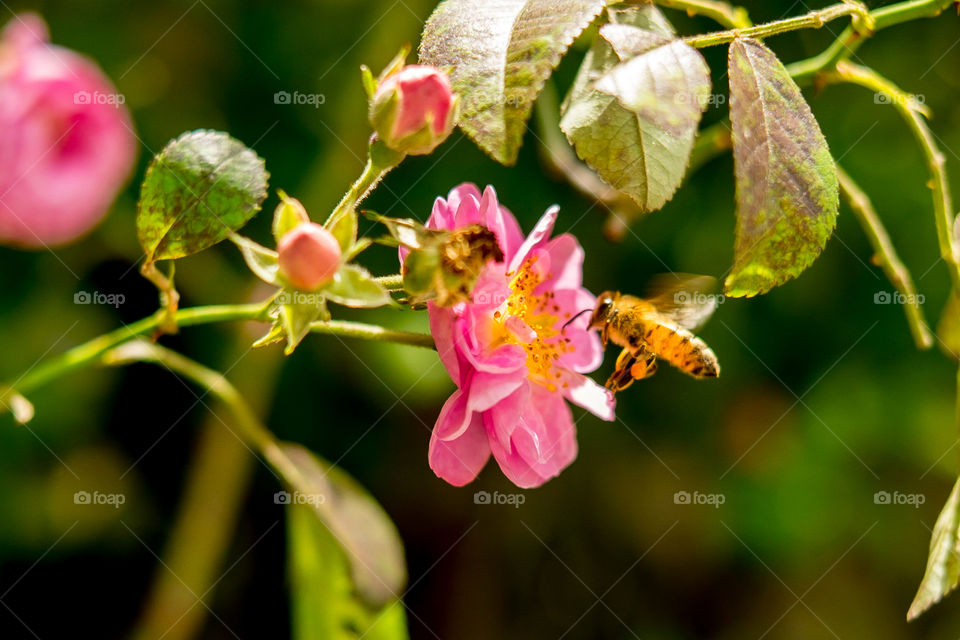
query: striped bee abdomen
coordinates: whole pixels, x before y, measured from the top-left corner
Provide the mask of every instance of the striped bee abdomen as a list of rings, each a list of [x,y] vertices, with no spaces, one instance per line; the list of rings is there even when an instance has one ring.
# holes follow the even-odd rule
[[[697,378],[714,378],[719,376],[719,364],[716,356],[706,343],[687,330],[674,325],[664,324],[654,324],[645,328],[643,337],[647,349],[686,373]]]

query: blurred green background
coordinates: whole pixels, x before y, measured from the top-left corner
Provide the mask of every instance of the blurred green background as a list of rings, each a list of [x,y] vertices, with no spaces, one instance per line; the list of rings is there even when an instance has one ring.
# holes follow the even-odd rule
[[[435,478],[425,462],[430,427],[453,385],[431,351],[314,336],[285,361],[279,348],[249,354],[253,333],[242,326],[190,328],[165,342],[228,374],[259,407],[277,436],[302,443],[355,475],[391,513],[406,544],[412,586],[405,598],[413,638],[771,638],[956,638],[960,633],[960,605],[952,598],[912,625],[903,618],[922,575],[931,527],[958,471],[954,365],[938,351],[917,352],[899,306],[874,304],[877,292],[891,292],[854,217],[844,208],[826,252],[801,278],[755,300],[727,300],[701,334],[719,355],[724,375],[717,381],[695,382],[669,369],[619,395],[617,423],[578,414],[580,453],[575,465],[540,489],[525,492],[522,507],[476,505],[474,491],[517,493],[492,462],[473,485],[458,490]],[[38,360],[155,310],[156,293],[136,272],[140,254],[133,228],[137,187],[150,156],[180,132],[203,127],[226,130],[265,157],[273,188],[284,188],[321,219],[360,171],[368,129],[358,66],[382,67],[404,42],[415,43],[433,0],[100,2],[5,2],[3,11],[37,10],[49,21],[55,42],[95,57],[127,98],[142,143],[138,171],[104,225],[82,243],[52,253],[0,249],[0,379],[14,380]],[[0,423],[0,638],[123,637],[136,620],[164,546],[200,431],[211,422],[212,402],[165,371],[141,365],[121,370],[86,370],[32,394],[38,415],[28,429]],[[549,204],[562,205],[558,231],[573,231],[586,247],[585,286],[639,292],[650,275],[669,269],[722,276],[732,261],[734,214],[731,157],[720,157],[689,178],[669,206],[637,223],[618,245],[603,239],[601,209],[546,174],[530,134],[515,168],[501,168],[457,132],[433,156],[408,159],[367,203],[382,213],[426,219],[434,198],[462,181],[493,185],[527,230]],[[945,267],[939,262],[925,165],[898,115],[862,89],[835,87],[807,95],[835,155],[871,195],[925,298],[928,319],[935,324],[949,287]],[[283,638],[289,629],[282,508],[273,503],[276,479],[251,457],[256,471],[224,560],[224,568],[201,637]],[[885,30],[856,54],[931,106],[955,190],[960,186],[960,19],[950,14]],[[225,244],[177,265],[184,305],[263,298],[233,247]],[[768,42],[787,62],[819,52],[843,26],[841,20],[820,30],[778,36]],[[756,23],[803,13],[808,5],[786,1],[745,3]],[[74,505],[75,490],[122,491],[128,499],[120,509]],[[384,311],[361,314],[364,320],[424,331],[423,313]],[[118,308],[73,303],[77,291],[124,294]],[[395,251],[374,248],[364,258],[375,273],[396,272]],[[724,495],[722,506],[675,504],[677,491]],[[322,105],[274,103],[278,91],[323,95]],[[879,491],[922,496],[920,506],[875,503]],[[584,49],[581,42],[557,73],[558,84],[569,84]],[[682,32],[714,30],[714,24],[668,12]],[[725,46],[705,51],[722,92]],[[246,231],[266,243],[270,217],[262,212]],[[708,111],[707,122],[721,118],[726,106]],[[612,350],[598,378],[606,375],[616,354]]]

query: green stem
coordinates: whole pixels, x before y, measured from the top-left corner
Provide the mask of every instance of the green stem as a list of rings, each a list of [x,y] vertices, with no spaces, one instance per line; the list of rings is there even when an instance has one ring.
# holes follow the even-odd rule
[[[922,150],[930,172],[936,228],[941,256],[948,266],[954,291],[960,293],[960,251],[953,233],[954,213],[948,180],[945,167],[945,158],[926,122],[913,100],[890,81],[871,69],[845,61],[837,64],[835,72],[825,76],[826,80],[852,83],[888,97],[891,104],[903,117]]]
[[[909,0],[881,8],[869,13],[869,18],[862,23],[868,28],[858,30],[854,25],[847,27],[834,41],[830,46],[818,55],[787,65],[787,70],[798,84],[809,84],[820,72],[833,69],[840,60],[846,59],[856,51],[868,37],[883,29],[916,19],[935,17],[954,4],[957,0]]]
[[[733,6],[729,3],[711,0],[655,0],[656,4],[673,9],[684,10],[690,15],[703,15],[730,29],[741,29],[751,27],[752,23],[745,7]]]
[[[154,333],[168,317],[166,310],[159,310],[152,315],[79,345],[40,364],[22,376],[15,386],[14,391],[24,394],[74,370],[94,362],[109,350],[132,339]],[[393,342],[429,348],[435,347],[431,335],[391,330],[378,326],[354,322],[328,321],[313,324],[311,328],[313,332],[367,340]],[[258,321],[267,322],[273,320],[267,314],[268,308],[260,302],[255,304],[217,305],[194,307],[178,310],[173,317],[179,327],[230,321]]]
[[[404,289],[402,274],[392,274],[394,275],[384,276],[373,278],[376,282],[389,291],[399,291]]]
[[[933,336],[925,320],[914,283],[910,273],[898,256],[887,231],[883,225],[869,197],[849,175],[841,167],[837,166],[841,193],[858,219],[875,253],[875,258],[891,283],[904,298],[903,308],[916,346],[921,349],[929,349],[933,343]]]
[[[330,227],[335,219],[355,210],[357,205],[367,196],[389,171],[398,166],[405,156],[405,154],[390,150],[382,143],[375,140],[370,145],[368,151],[368,159],[360,176],[353,184],[330,215],[324,226]]]
[[[866,8],[859,4],[849,3],[841,3],[821,10],[811,11],[807,15],[790,18],[760,25],[688,37],[684,39],[687,44],[697,48],[701,48],[728,43],[736,39],[748,37],[762,38],[802,29],[820,28],[830,21],[849,15],[855,15],[865,20],[869,20],[870,15]]]
[[[330,321],[311,323],[311,331],[315,333],[337,335],[342,337],[355,338],[381,342],[390,342],[412,346],[434,349],[436,345],[431,335],[384,328],[379,326],[347,321]]]

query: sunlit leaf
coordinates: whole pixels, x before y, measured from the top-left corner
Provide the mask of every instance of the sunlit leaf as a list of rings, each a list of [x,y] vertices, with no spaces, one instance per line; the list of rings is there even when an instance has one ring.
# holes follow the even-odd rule
[[[363,308],[384,306],[392,302],[389,292],[381,285],[364,269],[357,265],[348,264],[341,267],[328,285],[320,291],[331,301],[345,306]]]
[[[272,230],[275,242],[278,244],[283,236],[300,224],[310,221],[307,213],[302,204],[296,199],[290,197],[282,190],[277,192],[282,202],[276,207],[272,224]]]
[[[370,608],[379,608],[395,600],[404,589],[407,578],[402,543],[394,525],[382,508],[360,485],[339,468],[326,464],[299,445],[281,444],[283,452],[296,468],[298,480],[294,486],[333,536],[345,555],[350,565],[350,574],[358,595]]]
[[[261,245],[246,237],[234,233],[230,235],[230,239],[240,250],[247,265],[256,276],[267,283],[274,284],[278,282],[279,260],[277,252]]]
[[[725,292],[731,296],[751,296],[764,293],[794,277],[810,266],[823,249],[835,226],[838,204],[838,181],[836,167],[820,129],[799,89],[775,54],[757,40],[739,39],[731,43],[729,53],[730,111],[736,179],[737,223],[734,264],[725,282]]]
[[[326,320],[330,317],[327,309],[325,296],[317,293],[310,293],[288,288],[285,288],[277,294],[274,300],[279,306],[279,322],[287,339],[287,343],[284,351],[286,355],[290,355],[311,330],[311,324],[319,320]],[[269,334],[256,343],[260,346],[270,343],[269,339]]]
[[[421,42],[420,62],[450,70],[454,90],[461,96],[459,126],[486,152],[503,164],[514,164],[522,141],[522,137],[536,97],[572,42],[602,10],[606,0],[444,0],[427,21]]]
[[[958,478],[934,526],[926,570],[917,593],[906,616],[908,620],[914,619],[938,602],[955,588],[960,580],[960,478]]]
[[[700,53],[675,37],[669,24],[655,7],[649,5],[622,11],[609,11],[612,24],[605,25],[581,67],[573,87],[565,100],[560,125],[580,157],[608,183],[627,194],[645,211],[658,210],[672,197],[684,176],[700,119],[710,94],[709,71]]]
[[[355,640],[360,637],[372,640],[401,640],[407,638],[405,611],[400,603],[387,603],[379,611],[370,608],[358,599],[354,592],[347,560],[335,537],[316,517],[309,505],[292,505],[287,508],[288,567],[291,590],[293,640]]]
[[[148,170],[141,191],[137,221],[138,238],[149,263],[156,260],[173,259],[196,253],[221,241],[244,225],[259,209],[266,195],[268,173],[257,154],[227,134],[214,131],[200,130],[184,134],[170,143],[155,157]]]

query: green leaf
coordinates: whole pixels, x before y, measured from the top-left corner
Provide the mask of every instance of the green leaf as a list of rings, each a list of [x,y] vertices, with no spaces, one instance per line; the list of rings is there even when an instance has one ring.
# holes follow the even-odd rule
[[[364,269],[357,265],[347,264],[342,266],[330,282],[320,292],[331,301],[345,306],[359,308],[378,307],[393,303],[387,290],[374,280],[372,276]]]
[[[348,207],[330,218],[325,224],[325,226],[337,240],[343,254],[350,252],[356,241],[358,230],[358,217],[353,207]]]
[[[648,5],[630,10],[608,12],[613,22],[603,26],[584,62],[565,101],[560,125],[579,156],[609,184],[627,194],[646,212],[657,210],[670,200],[684,177],[700,119],[710,92],[709,71],[700,53],[674,36],[669,24],[655,7]]]
[[[289,197],[284,191],[278,189],[278,194],[282,201],[275,210],[272,225],[272,231],[275,241],[278,245],[283,236],[297,226],[310,221],[309,217],[304,207],[297,199]]]
[[[141,191],[137,221],[138,238],[146,254],[147,262],[183,257],[213,246],[244,225],[259,209],[266,196],[268,174],[265,169],[263,160],[240,142],[221,132],[200,130],[184,134],[170,143],[156,156],[148,169]]]
[[[407,576],[402,543],[394,525],[382,508],[355,480],[341,470],[322,461],[301,446],[293,444],[280,444],[282,451],[295,467],[298,480],[293,488],[301,493],[292,495],[290,502],[306,502],[313,513],[331,534],[343,552],[350,568],[350,576],[357,594],[367,607],[378,609],[396,600],[405,587]]]
[[[312,322],[329,319],[325,296],[319,293],[310,293],[284,287],[276,296],[274,300],[279,306],[279,322],[287,339],[287,344],[284,351],[286,355],[291,355],[301,341],[310,333]],[[255,345],[269,344],[272,332],[259,341]]]
[[[262,280],[270,284],[278,284],[278,276],[279,268],[277,252],[261,245],[250,239],[232,232],[228,238],[239,248],[246,263],[253,273]]]
[[[364,211],[365,216],[385,226],[393,238],[401,245],[413,250],[434,246],[449,234],[445,231],[426,228],[423,224],[413,218],[393,218],[381,215],[371,211]]]
[[[725,282],[725,294],[736,297],[762,294],[796,276],[810,266],[823,249],[835,226],[838,207],[838,180],[836,166],[821,131],[799,89],[775,54],[757,40],[739,39],[730,44],[728,68],[730,87],[730,112],[736,179],[737,225],[733,267]]]
[[[459,126],[490,156],[507,166],[515,163],[527,122],[537,95],[573,41],[603,9],[606,0],[444,0],[426,22],[420,49],[420,62],[449,70],[454,90],[461,96]]]
[[[953,590],[960,581],[960,478],[958,478],[934,526],[926,570],[916,595],[907,614],[908,621],[915,619]]]

